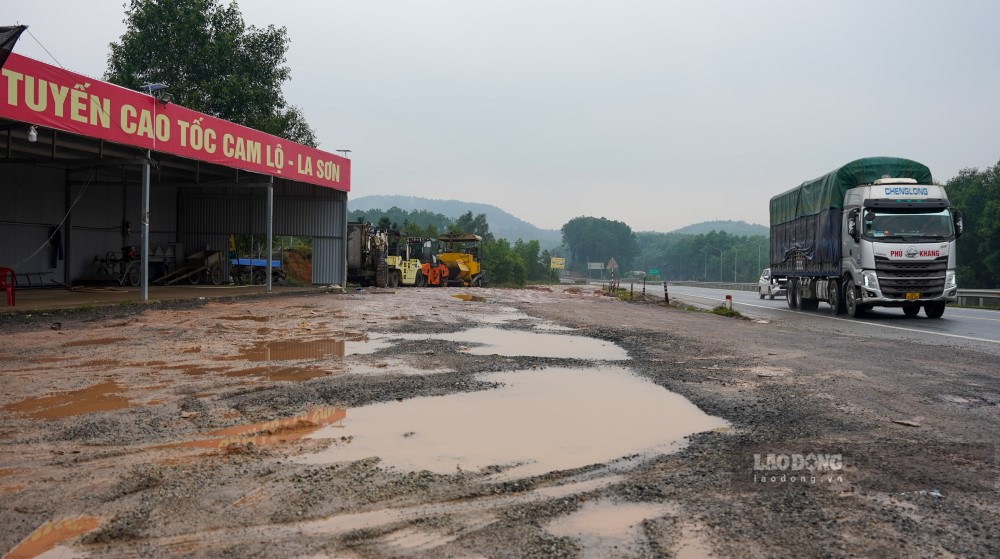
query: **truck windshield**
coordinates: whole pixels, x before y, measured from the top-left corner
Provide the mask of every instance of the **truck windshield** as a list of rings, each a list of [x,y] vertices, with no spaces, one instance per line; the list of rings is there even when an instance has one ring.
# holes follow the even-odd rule
[[[922,240],[938,240],[953,237],[954,233],[952,217],[948,208],[937,211],[920,213],[904,212],[895,212],[882,210],[876,211],[869,210],[864,215],[864,232],[867,237],[876,239],[913,241]]]

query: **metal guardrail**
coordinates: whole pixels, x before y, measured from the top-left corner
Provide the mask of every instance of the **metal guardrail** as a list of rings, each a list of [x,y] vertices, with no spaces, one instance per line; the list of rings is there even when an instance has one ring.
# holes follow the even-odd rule
[[[957,306],[1000,310],[1000,289],[959,289],[957,296]],[[700,287],[738,291],[745,291],[756,292],[758,288],[758,283],[708,282],[686,281],[667,282],[670,285]],[[622,285],[632,283],[628,280],[621,280]],[[640,281],[635,283],[639,285]]]

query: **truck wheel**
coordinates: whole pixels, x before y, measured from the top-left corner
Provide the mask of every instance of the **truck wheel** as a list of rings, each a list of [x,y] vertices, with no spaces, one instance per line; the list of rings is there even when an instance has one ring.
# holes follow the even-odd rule
[[[415,287],[425,287],[427,282],[427,277],[418,271],[415,282]]]
[[[770,287],[768,291],[769,293],[769,300],[773,300],[772,301],[775,299],[774,288],[772,287]]]
[[[759,297],[762,301],[765,297],[765,295],[763,289],[763,288],[759,288]]]
[[[834,317],[843,313],[843,301],[841,295],[840,281],[835,279],[828,282],[829,284],[828,302],[830,305],[830,312]]]
[[[801,280],[797,282],[797,287],[796,302],[798,310],[805,311],[815,310],[818,306],[818,300],[804,297],[805,286]]]
[[[946,306],[944,302],[932,302],[924,304],[924,312],[927,317],[934,319],[941,318],[944,312]]]
[[[794,278],[789,278],[786,288],[786,299],[788,307],[795,310],[798,306],[798,281]]]
[[[400,272],[397,270],[389,272],[389,288],[398,288],[400,284]]]
[[[917,316],[921,308],[919,304],[907,304],[902,307],[905,317],[913,317]]]
[[[860,318],[864,315],[865,309],[859,302],[859,295],[853,279],[848,279],[844,289],[845,310],[850,318]]]

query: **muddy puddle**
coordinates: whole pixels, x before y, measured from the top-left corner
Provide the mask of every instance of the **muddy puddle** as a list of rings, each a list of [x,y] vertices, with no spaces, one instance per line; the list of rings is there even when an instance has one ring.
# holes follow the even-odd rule
[[[38,528],[7,553],[3,558],[22,559],[41,557],[80,557],[73,549],[59,544],[62,544],[77,537],[91,532],[99,527],[100,522],[99,518],[88,516],[79,516],[79,517],[48,522]]]
[[[249,315],[239,315],[237,316],[227,316],[217,317],[218,320],[235,321],[245,321],[264,322],[268,322],[271,318],[267,316]]]
[[[237,358],[246,359],[253,362],[260,362],[326,358],[327,357],[342,357],[355,354],[371,353],[391,345],[387,339],[373,339],[366,335],[360,334],[349,334],[344,337],[322,339],[307,341],[291,340],[262,342],[241,350]]]
[[[84,346],[107,345],[118,344],[127,340],[124,338],[100,338],[98,339],[87,339],[69,342],[63,344],[63,347],[80,347]]]
[[[301,414],[276,420],[247,425],[239,425],[218,430],[208,433],[209,438],[163,445],[157,445],[150,448],[199,448],[224,449],[230,446],[269,446],[303,438],[324,426],[332,427],[347,416],[347,409],[333,406],[324,406],[311,409]]]
[[[273,381],[285,381],[300,382],[334,374],[341,374],[345,371],[342,369],[327,369],[316,367],[254,367],[254,368],[230,371],[226,372],[224,376],[233,377],[256,377],[262,380]]]
[[[656,518],[672,513],[674,507],[667,503],[618,503],[607,501],[587,502],[577,511],[569,515],[555,519],[546,526],[546,531],[555,536],[574,538],[584,551],[579,557],[598,559],[622,554],[632,556],[629,552],[644,536],[642,526],[644,520]]]
[[[114,381],[108,381],[74,391],[64,392],[24,400],[4,406],[3,410],[35,419],[55,419],[90,413],[116,410],[126,408],[132,405],[128,399],[123,393],[123,389]]]
[[[707,415],[684,398],[620,368],[610,367],[593,369],[554,368],[480,375],[477,379],[504,384],[500,389],[390,402],[355,408],[337,430],[320,429],[309,438],[329,438],[352,437],[349,445],[335,445],[322,452],[300,458],[301,463],[322,464],[379,456],[385,465],[407,470],[447,473],[499,465],[510,467],[504,476],[526,476],[602,463],[628,455],[670,453],[683,447],[686,435],[728,426],[724,420]]]
[[[580,359],[617,361],[629,359],[627,352],[622,348],[614,343],[583,336],[559,334],[541,331],[506,330],[498,328],[483,327],[470,329],[455,333],[431,335],[399,334],[399,338],[415,340],[426,339],[437,339],[470,344],[464,351],[477,355],[493,355]]]

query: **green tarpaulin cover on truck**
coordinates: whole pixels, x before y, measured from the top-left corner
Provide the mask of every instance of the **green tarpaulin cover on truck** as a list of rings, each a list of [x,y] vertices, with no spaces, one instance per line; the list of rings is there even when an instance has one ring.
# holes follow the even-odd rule
[[[907,159],[888,157],[873,157],[855,160],[827,174],[771,198],[770,203],[770,217],[772,226],[788,222],[803,217],[818,214],[827,209],[842,208],[846,191],[855,187],[872,183],[876,180],[886,177],[915,179],[918,184],[932,184],[932,174],[926,165]]]

